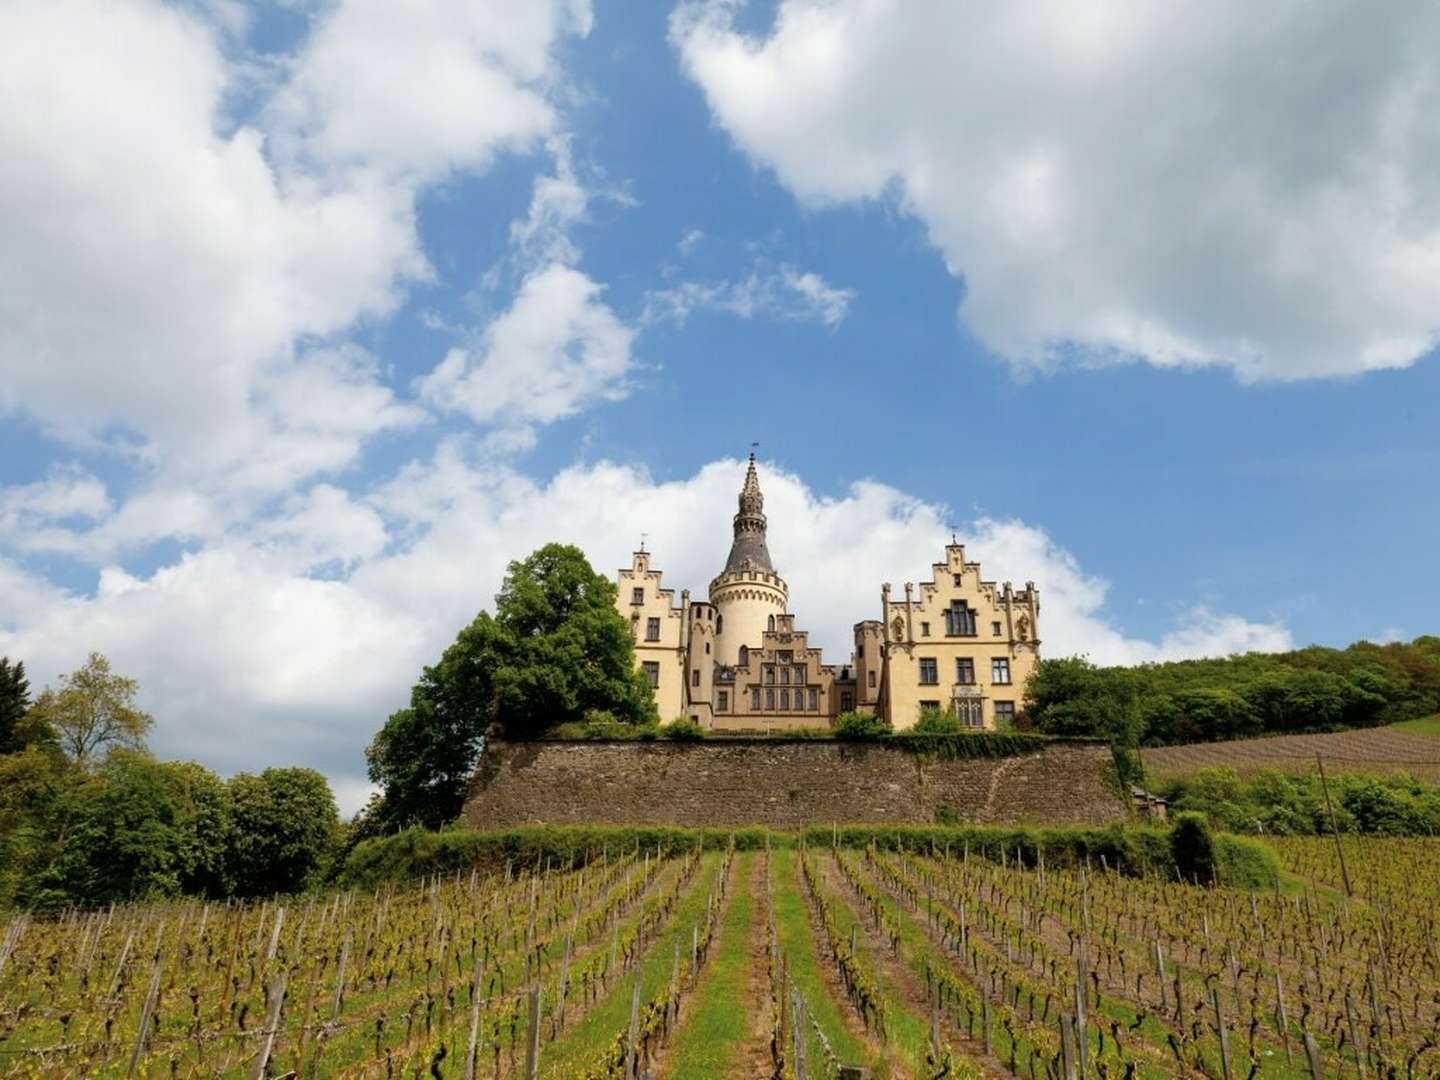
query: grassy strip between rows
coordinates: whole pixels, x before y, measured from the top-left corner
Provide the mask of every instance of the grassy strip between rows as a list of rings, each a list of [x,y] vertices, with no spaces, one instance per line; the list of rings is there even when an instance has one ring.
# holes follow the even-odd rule
[[[902,991],[885,974],[882,966],[872,954],[870,964],[883,1001],[888,1048],[892,1055],[907,1066],[911,1073],[918,1075],[925,1058],[929,1037],[928,1017],[922,1017],[913,1010]],[[816,875],[817,888],[823,890],[833,906],[837,926],[843,938],[853,934],[861,952],[869,951],[866,944],[866,927],[852,905],[852,899],[842,888],[834,887],[839,878],[837,871],[824,876]],[[817,865],[830,869],[828,852],[816,853]]]
[[[746,1000],[749,978],[749,935],[756,912],[755,898],[751,894],[750,877],[757,854],[749,852],[737,856],[731,900],[721,926],[719,945],[689,1003],[684,1007],[667,1074],[685,1080],[704,1080],[732,1075],[749,1029],[750,1016]]]
[[[868,1050],[849,1030],[842,1019],[840,1006],[827,990],[821,975],[820,960],[805,901],[801,893],[796,864],[797,854],[792,849],[774,850],[772,855],[773,909],[779,947],[788,965],[789,978],[802,994],[810,1014],[823,1030],[833,1049],[842,1061],[858,1063],[868,1060]],[[807,1059],[816,1062],[825,1060],[818,1042],[811,1032]]]
[[[617,981],[609,993],[592,1008],[581,1022],[554,1042],[541,1048],[540,1076],[557,1080],[578,1074],[608,1048],[628,1022],[635,977],[641,980],[641,1001],[647,1001],[659,993],[670,978],[675,947],[688,950],[692,928],[702,923],[715,871],[721,861],[721,853],[707,853],[687,893],[677,905],[666,928],[650,945],[636,975]]]

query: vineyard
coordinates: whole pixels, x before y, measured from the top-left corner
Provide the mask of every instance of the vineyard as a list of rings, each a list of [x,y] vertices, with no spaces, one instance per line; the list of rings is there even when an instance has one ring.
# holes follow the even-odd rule
[[[1403,773],[1433,781],[1440,781],[1440,742],[1433,736],[1391,726],[1320,734],[1293,735],[1149,748],[1140,751],[1147,771],[1158,779],[1226,765],[1242,775],[1268,769],[1297,774],[1313,774],[1317,755],[1322,755],[1327,767],[1335,772],[1379,774]]]
[[[1039,1080],[1156,1077],[1415,1077],[1440,1075],[1440,965],[1434,897],[1440,893],[1440,841],[1349,839],[1343,869],[1333,841],[1278,841],[1291,881],[1260,893],[1120,874],[1108,864],[1049,867],[1032,847],[986,859],[964,847],[904,851],[798,842],[780,835],[759,850],[599,849],[580,865],[536,864],[448,875],[410,885],[252,904],[185,902],[9,919],[0,938],[0,1076],[39,1077],[685,1078],[840,1078],[859,1065],[876,1078],[1018,1076]]]

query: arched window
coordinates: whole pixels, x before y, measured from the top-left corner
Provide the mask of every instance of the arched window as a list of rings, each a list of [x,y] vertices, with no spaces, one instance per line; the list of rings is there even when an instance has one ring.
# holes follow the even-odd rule
[[[776,622],[775,617],[773,614],[768,617],[768,624],[767,629],[772,632],[776,629]]]
[[[723,633],[723,614],[717,614],[716,621],[716,635]]]
[[[747,667],[749,662],[749,655],[748,648],[744,646],[740,646],[738,654],[738,666]]]

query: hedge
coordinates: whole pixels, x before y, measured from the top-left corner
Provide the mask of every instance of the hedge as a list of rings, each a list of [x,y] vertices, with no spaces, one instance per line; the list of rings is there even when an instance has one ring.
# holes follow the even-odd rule
[[[1041,853],[1048,867],[1073,867],[1085,862],[1133,876],[1175,876],[1168,830],[1148,827],[860,825],[813,826],[797,832],[773,831],[762,827],[724,828],[688,828],[661,826],[537,826],[495,831],[452,829],[436,832],[416,828],[357,844],[339,871],[340,884],[362,887],[479,867],[492,870],[547,861],[554,865],[578,865],[605,850],[636,848],[669,851],[724,848],[733,840],[739,849],[761,849],[767,844],[790,847],[800,841],[816,846],[868,847],[872,843],[886,850],[962,852],[996,861],[1019,859],[1027,866],[1037,865]],[[1280,864],[1274,853],[1257,840],[1217,833],[1214,838],[1215,873],[1219,883],[1239,887],[1271,887],[1280,880]]]

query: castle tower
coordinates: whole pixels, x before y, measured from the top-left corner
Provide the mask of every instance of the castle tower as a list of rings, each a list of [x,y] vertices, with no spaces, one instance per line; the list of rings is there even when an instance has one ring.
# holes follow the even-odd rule
[[[709,598],[716,611],[715,658],[717,663],[729,666],[737,664],[741,648],[759,648],[766,630],[774,628],[774,619],[785,612],[789,588],[772,567],[766,539],[766,521],[754,455],[752,451],[733,523],[733,542],[724,570],[709,585]]]
[[[714,647],[716,612],[712,606],[703,602],[691,604],[689,611],[689,647],[687,652],[686,691],[686,716],[707,729],[714,727],[714,674],[715,668]]]

